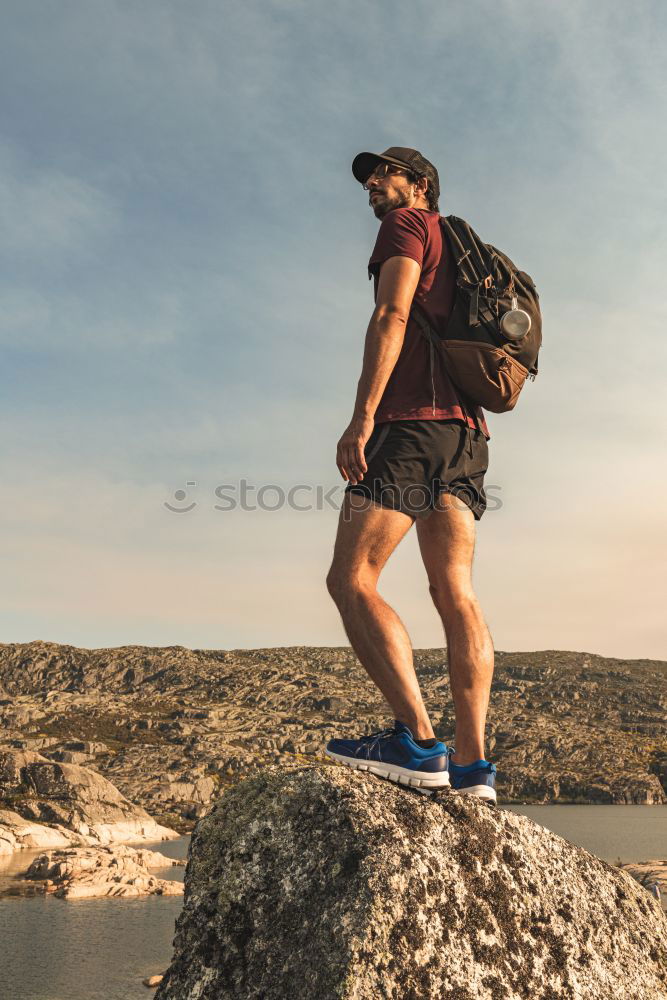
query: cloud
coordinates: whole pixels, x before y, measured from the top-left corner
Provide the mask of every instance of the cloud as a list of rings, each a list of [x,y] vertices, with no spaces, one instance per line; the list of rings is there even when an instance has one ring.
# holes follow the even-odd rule
[[[0,342],[24,352],[50,353],[57,349],[60,356],[94,352],[106,353],[137,352],[143,349],[162,347],[177,340],[185,327],[182,304],[177,294],[167,291],[151,290],[143,302],[131,301],[104,309],[100,301],[74,291],[45,293],[33,286],[0,288]]]
[[[55,169],[37,166],[28,162],[5,144],[0,149],[0,220],[5,248],[9,248],[12,255],[48,256],[54,254],[80,252],[89,247],[96,238],[112,229],[117,219],[112,200],[106,194],[83,179]]]

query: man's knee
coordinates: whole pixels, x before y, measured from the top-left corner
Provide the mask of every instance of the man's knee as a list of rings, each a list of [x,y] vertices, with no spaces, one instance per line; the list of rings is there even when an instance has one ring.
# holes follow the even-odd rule
[[[338,606],[343,602],[347,593],[349,593],[352,581],[349,572],[345,568],[334,563],[331,567],[326,578],[326,583],[327,589],[331,597]]]
[[[445,594],[442,589],[432,584],[429,584],[429,592],[432,600],[436,608],[441,615],[443,614],[447,607],[447,599]]]
[[[364,573],[359,571],[354,571],[346,567],[338,566],[334,562],[326,578],[327,589],[334,602],[339,606],[346,601],[363,593],[369,585],[369,581]]]
[[[435,606],[443,620],[464,614],[472,608],[476,602],[475,594],[470,590],[465,589],[446,583],[436,585],[429,583],[429,592]]]
[[[333,600],[337,602],[337,597],[341,589],[341,577],[334,567],[332,566],[327,575],[326,580],[326,586],[329,593]]]

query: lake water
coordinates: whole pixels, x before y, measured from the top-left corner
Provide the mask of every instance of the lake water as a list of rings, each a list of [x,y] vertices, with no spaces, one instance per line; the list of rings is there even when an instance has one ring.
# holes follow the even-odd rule
[[[154,996],[140,981],[145,977],[163,972],[170,963],[174,924],[182,906],[181,898],[110,899],[67,902],[52,897],[0,898],[0,1000],[138,1000]],[[667,806],[562,806],[511,806],[512,811],[524,814],[547,828],[608,861],[640,861],[667,858]],[[25,871],[34,853],[22,852],[12,855],[11,866],[0,872],[0,885],[7,882],[10,871]],[[149,846],[171,857],[186,857],[189,838]],[[171,868],[157,873],[162,878],[183,878],[183,868]]]
[[[503,807],[526,816],[560,836],[613,864],[619,860],[623,862],[636,862],[667,858],[667,806],[548,805],[544,806],[519,806]]]

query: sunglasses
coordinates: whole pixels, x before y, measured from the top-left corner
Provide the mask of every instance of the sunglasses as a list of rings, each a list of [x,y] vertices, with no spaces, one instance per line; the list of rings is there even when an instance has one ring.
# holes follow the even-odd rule
[[[385,162],[381,162],[368,177],[362,186],[364,190],[369,190],[368,185],[368,181],[372,178],[382,179],[390,174],[400,174],[402,173],[409,174],[408,169],[400,166]]]

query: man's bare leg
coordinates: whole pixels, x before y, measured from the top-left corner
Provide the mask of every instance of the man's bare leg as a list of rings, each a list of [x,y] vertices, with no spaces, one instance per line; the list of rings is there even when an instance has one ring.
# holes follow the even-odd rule
[[[381,507],[361,495],[347,493],[341,511],[332,565],[327,578],[327,586],[340,612],[347,635],[358,658],[389,704],[396,719],[408,726],[416,740],[433,738],[433,730],[424,704],[414,668],[411,643],[406,630],[395,611],[387,604],[377,591],[378,578],[389,557],[412,526],[413,519],[406,514]]]
[[[417,532],[422,557],[428,576],[430,593],[443,623],[447,643],[450,680],[456,717],[455,754],[452,760],[462,766],[484,758],[484,734],[494,663],[493,643],[472,586],[472,567],[475,539],[475,522],[473,513],[462,500],[449,494],[443,494],[437,508],[425,519],[417,521]]]

